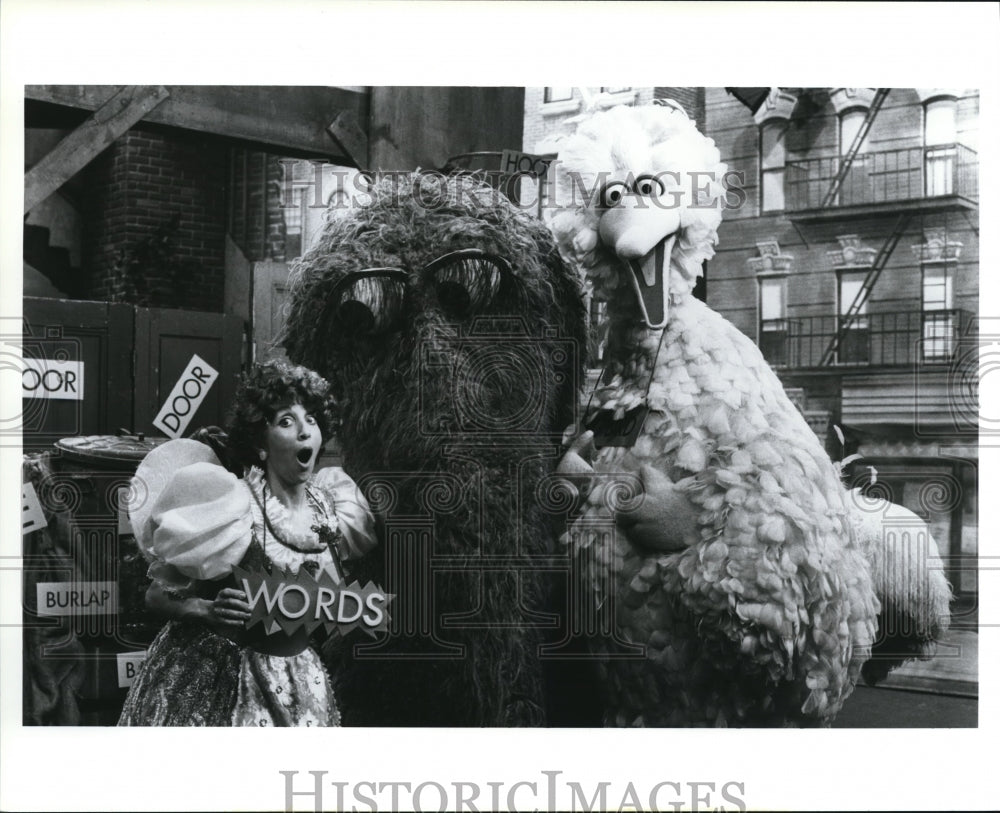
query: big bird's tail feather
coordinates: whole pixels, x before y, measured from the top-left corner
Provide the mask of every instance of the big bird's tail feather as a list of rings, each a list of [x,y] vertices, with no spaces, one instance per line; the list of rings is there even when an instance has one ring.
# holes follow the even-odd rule
[[[869,562],[875,591],[881,603],[878,619],[878,631],[871,658],[862,668],[862,678],[871,686],[885,678],[892,670],[912,659],[928,657],[933,653],[934,645],[949,629],[951,589],[946,579],[938,547],[926,523],[912,511],[879,498],[866,498],[856,489],[851,492],[852,520],[859,544]]]

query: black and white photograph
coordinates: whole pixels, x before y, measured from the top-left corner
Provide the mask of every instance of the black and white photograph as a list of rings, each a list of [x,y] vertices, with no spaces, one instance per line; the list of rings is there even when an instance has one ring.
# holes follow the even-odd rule
[[[997,8],[986,4],[742,4],[466,3],[291,3],[284,7],[179,4],[13,3],[3,9],[2,472],[2,808],[32,810],[675,810],[991,808],[988,772],[980,760],[996,732],[996,519],[987,496],[996,471],[996,400],[987,380],[1000,340],[995,233],[979,224],[995,208]]]

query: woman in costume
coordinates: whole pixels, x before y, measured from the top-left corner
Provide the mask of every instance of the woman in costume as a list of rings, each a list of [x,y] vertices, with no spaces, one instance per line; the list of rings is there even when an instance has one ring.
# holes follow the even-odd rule
[[[333,426],[327,381],[305,368],[276,362],[257,366],[242,381],[229,421],[225,449],[248,471],[242,479],[226,469],[208,444],[189,439],[169,441],[151,452],[139,467],[133,485],[136,501],[146,500],[130,512],[136,539],[150,563],[146,605],[169,620],[153,642],[125,702],[119,725],[298,726],[339,725],[340,718],[329,677],[303,628],[290,635],[276,629],[245,628],[251,609],[233,576],[234,565],[249,571],[329,571],[336,582],[344,579],[341,560],[358,557],[375,545],[374,521],[367,502],[351,478],[338,468],[313,469]]]

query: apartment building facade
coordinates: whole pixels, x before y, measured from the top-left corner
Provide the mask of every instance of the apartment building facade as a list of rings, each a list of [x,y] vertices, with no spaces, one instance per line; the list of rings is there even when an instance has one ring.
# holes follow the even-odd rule
[[[708,88],[705,93],[705,132],[716,141],[725,163],[742,174],[745,205],[725,212],[717,254],[708,267],[707,301],[757,342],[836,460],[858,455],[845,470],[851,483],[906,506],[926,520],[946,559],[947,573],[963,605],[973,607],[976,588],[978,437],[979,328],[978,167],[978,91],[959,88]]]

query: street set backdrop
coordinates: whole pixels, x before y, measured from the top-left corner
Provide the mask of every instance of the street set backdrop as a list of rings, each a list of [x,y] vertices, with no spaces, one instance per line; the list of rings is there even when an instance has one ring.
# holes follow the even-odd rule
[[[251,363],[282,354],[275,341],[285,318],[290,264],[318,239],[327,209],[348,208],[365,187],[361,170],[478,172],[536,215],[548,200],[543,169],[582,115],[593,110],[673,99],[718,146],[741,202],[724,212],[717,251],[696,294],[756,342],[833,460],[847,460],[846,479],[919,514],[936,538],[953,592],[952,632],[933,660],[899,670],[882,688],[856,692],[837,724],[847,726],[976,726],[977,718],[978,393],[979,332],[978,91],[971,88],[647,87],[302,87],[30,85],[25,91],[24,355],[35,368],[24,377],[23,439],[33,521],[24,530],[24,722],[28,725],[111,725],[157,625],[141,605],[146,572],[121,509],[129,479],[143,455],[175,430],[222,424],[239,375]],[[607,315],[604,303],[587,301],[590,334],[582,398],[587,399],[602,365]],[[340,461],[335,443],[324,464]]]

